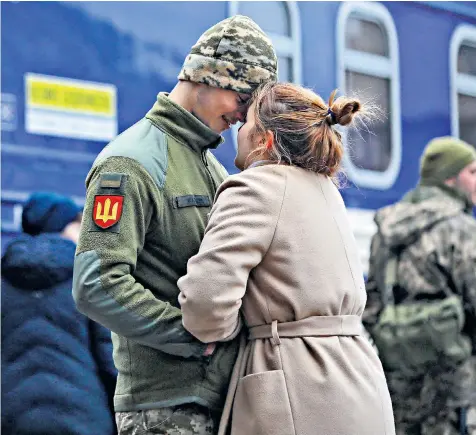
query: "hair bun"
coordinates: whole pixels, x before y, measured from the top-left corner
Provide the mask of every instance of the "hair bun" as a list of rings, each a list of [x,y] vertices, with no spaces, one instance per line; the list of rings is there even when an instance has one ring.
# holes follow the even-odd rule
[[[342,126],[346,126],[352,122],[354,117],[362,108],[362,106],[359,100],[346,98],[347,97],[339,97],[332,105],[332,111],[335,115],[336,119],[336,123]]]

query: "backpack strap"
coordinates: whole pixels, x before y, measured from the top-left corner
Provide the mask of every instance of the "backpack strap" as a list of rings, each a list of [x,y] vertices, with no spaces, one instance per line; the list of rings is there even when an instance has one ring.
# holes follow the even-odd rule
[[[390,304],[394,305],[394,296],[393,292],[394,288],[398,281],[398,265],[399,255],[392,254],[388,259],[385,266],[384,279],[384,290],[382,293],[382,302],[384,307]]]

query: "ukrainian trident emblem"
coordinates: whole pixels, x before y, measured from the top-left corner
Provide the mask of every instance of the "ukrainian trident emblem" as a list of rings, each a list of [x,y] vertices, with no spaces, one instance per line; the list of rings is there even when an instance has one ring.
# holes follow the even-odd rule
[[[122,214],[123,202],[124,196],[106,195],[96,195],[94,204],[93,213],[93,219],[95,224],[104,229],[108,228],[117,223],[120,219]]]

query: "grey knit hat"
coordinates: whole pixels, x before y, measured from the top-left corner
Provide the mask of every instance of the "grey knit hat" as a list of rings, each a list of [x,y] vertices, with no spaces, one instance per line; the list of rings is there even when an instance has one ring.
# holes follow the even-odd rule
[[[241,15],[237,15],[219,22],[206,31],[192,48],[184,63],[177,79],[206,84],[215,87],[232,90],[242,93],[252,93],[262,82],[277,81],[277,57],[271,41],[256,23],[248,17]]]

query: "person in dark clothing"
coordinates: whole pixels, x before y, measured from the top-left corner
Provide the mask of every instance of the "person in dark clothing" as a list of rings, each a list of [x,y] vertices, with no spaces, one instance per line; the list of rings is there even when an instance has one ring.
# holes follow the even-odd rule
[[[36,193],[31,196],[24,208],[22,218],[23,234],[9,244],[2,259],[1,317],[1,364],[1,396],[2,434],[15,435],[111,435],[115,433],[112,405],[117,373],[112,360],[112,345],[109,331],[83,315],[76,309],[71,292],[74,257],[80,225],[81,211],[70,198],[48,193]]]

